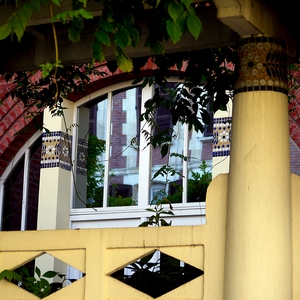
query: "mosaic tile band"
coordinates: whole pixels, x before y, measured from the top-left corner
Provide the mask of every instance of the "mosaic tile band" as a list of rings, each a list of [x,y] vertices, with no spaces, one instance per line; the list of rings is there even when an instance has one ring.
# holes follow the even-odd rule
[[[80,174],[86,176],[87,174],[87,165],[88,147],[88,141],[83,139],[78,139],[77,156],[77,174]]]
[[[237,93],[253,91],[273,91],[287,94],[287,59],[285,46],[285,42],[271,37],[261,36],[252,36],[240,40],[237,46],[237,51],[239,59],[239,64],[238,68],[239,72],[237,82],[234,89],[234,93]]]
[[[58,131],[48,133],[44,132],[42,138],[42,143],[41,164],[41,168],[50,168],[59,167],[66,170],[71,171],[71,162],[70,153],[72,138],[73,137],[65,133]]]
[[[225,156],[229,156],[230,154],[231,131],[231,129],[232,117],[225,117],[223,118],[214,118],[213,137],[213,152],[212,150],[213,157]]]

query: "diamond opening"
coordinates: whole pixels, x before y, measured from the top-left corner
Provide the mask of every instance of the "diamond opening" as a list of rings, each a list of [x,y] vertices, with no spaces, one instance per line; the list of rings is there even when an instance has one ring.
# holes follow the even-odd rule
[[[5,270],[0,273],[0,279],[4,279],[4,278],[17,286],[33,294],[41,299],[46,297],[56,292],[80,279],[86,275],[73,267],[47,253],[45,253],[37,257],[12,270]]]
[[[109,275],[110,276],[144,293],[154,298],[157,298],[204,274],[203,270],[197,268],[175,258],[160,251],[156,250],[119,270]]]

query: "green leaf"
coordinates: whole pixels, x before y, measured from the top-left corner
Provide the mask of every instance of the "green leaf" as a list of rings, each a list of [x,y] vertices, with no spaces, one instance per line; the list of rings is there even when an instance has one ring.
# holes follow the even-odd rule
[[[168,12],[171,17],[175,23],[176,21],[180,15],[184,12],[184,5],[183,7],[182,3],[176,3],[175,1],[171,1],[169,5],[168,6]]]
[[[19,281],[23,279],[22,278],[19,274],[14,271],[10,270],[3,270],[0,274],[0,280],[4,279],[5,278],[9,281],[15,280]]]
[[[41,276],[47,278],[52,278],[59,274],[58,272],[52,271],[48,271],[46,272]]]
[[[66,24],[68,15],[69,15],[69,12],[62,12],[64,13],[59,13],[52,18],[51,20],[52,22],[58,20],[62,22],[64,24]]]
[[[86,7],[87,0],[77,0],[81,3],[83,3],[84,7]]]
[[[60,6],[60,0],[52,0],[50,1],[58,6]]]
[[[169,150],[169,145],[168,144],[164,144],[162,147],[160,153],[161,151],[161,154],[162,158],[166,156],[168,154]]]
[[[182,31],[180,25],[175,23],[173,19],[168,19],[166,23],[167,31],[174,44],[177,43],[180,39],[182,35]]]
[[[190,5],[191,5],[193,1],[191,0],[181,0],[181,1],[186,7],[190,7]]]
[[[9,36],[12,31],[12,27],[10,23],[6,23],[6,24],[0,26],[0,40],[2,40]]]
[[[111,46],[111,43],[110,38],[107,33],[102,30],[97,30],[95,34],[96,38],[103,44],[107,46]]]
[[[123,49],[129,44],[130,38],[130,37],[123,33],[125,32],[118,30],[114,36],[114,40],[117,46]]]
[[[36,279],[33,277],[27,277],[26,280],[28,282],[32,283],[32,284],[36,282]]]
[[[13,28],[13,32],[17,35],[18,39],[18,41],[20,41],[22,36],[23,36],[25,29],[22,25],[22,23],[20,19],[18,14],[16,14],[13,18],[11,22],[12,28]]]
[[[34,10],[35,9],[37,11],[41,10],[40,9],[40,1],[38,0],[31,0],[31,2],[30,2]]]
[[[41,277],[41,271],[40,270],[36,265],[35,272],[36,273],[38,277]]]
[[[161,42],[157,42],[152,44],[151,45],[151,49],[153,52],[153,53],[158,55],[163,54],[165,53],[165,49],[162,43]]]
[[[161,226],[171,226],[172,222],[171,220],[170,223],[167,222],[163,219],[161,219],[160,222],[161,222]]]
[[[113,33],[115,32],[115,28],[113,24],[114,23],[111,23],[104,19],[100,19],[99,24],[98,23],[99,28],[109,33]]]
[[[24,29],[27,27],[28,23],[30,20],[32,15],[33,9],[32,5],[30,3],[26,3],[23,7],[19,12],[19,17],[21,22]]]
[[[93,15],[89,12],[84,9],[79,9],[78,12],[82,17],[84,19],[93,19]]]
[[[69,27],[68,32],[68,36],[69,40],[73,42],[74,43],[79,42],[80,38],[80,33],[81,31],[79,27],[75,25],[72,21],[72,25]]]
[[[194,14],[189,14],[188,18],[187,19],[187,23],[188,29],[193,36],[197,39],[202,30],[202,24],[199,18]]]
[[[173,215],[175,214],[171,211],[163,211],[160,213],[169,215]]]

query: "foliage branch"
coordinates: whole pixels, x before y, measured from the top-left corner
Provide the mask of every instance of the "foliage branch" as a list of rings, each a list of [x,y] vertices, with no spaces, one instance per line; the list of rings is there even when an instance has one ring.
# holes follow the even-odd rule
[[[157,83],[161,88],[156,90],[154,97],[146,103],[146,113],[141,117],[151,123],[158,107],[164,107],[171,111],[173,125],[179,122],[186,122],[197,130],[203,131],[205,126],[209,121],[208,110],[225,109],[229,98],[227,91],[232,89],[234,80],[232,71],[226,67],[226,62],[234,62],[234,52],[232,48],[212,49],[185,53],[165,54],[163,43],[170,39],[175,43],[181,39],[182,35],[188,32],[197,40],[202,30],[202,23],[195,12],[206,2],[195,3],[190,0],[146,0],[118,1],[100,0],[96,1],[102,10],[102,15],[96,19],[87,9],[87,0],[78,0],[72,1],[73,9],[53,15],[53,6],[61,6],[63,0],[29,0],[22,5],[16,1],[16,10],[6,24],[0,26],[0,40],[15,36],[20,41],[32,17],[34,11],[40,11],[42,6],[49,6],[55,44],[56,61],[43,63],[40,67],[42,73],[40,79],[33,80],[32,72],[20,72],[16,74],[8,74],[4,77],[17,85],[11,96],[22,100],[26,107],[35,107],[30,112],[33,116],[48,106],[53,114],[62,114],[62,99],[71,93],[79,89],[84,90],[84,85],[90,82],[90,74],[97,69],[89,66],[64,66],[58,56],[58,44],[56,38],[55,23],[60,22],[68,27],[68,38],[73,42],[79,41],[86,22],[91,21],[97,23],[93,48],[93,62],[101,62],[105,60],[104,47],[116,46],[116,62],[107,62],[108,69],[113,72],[117,67],[123,71],[131,71],[138,72],[146,62],[146,58],[139,58],[131,59],[126,52],[129,47],[138,45],[141,41],[140,20],[148,20],[148,36],[144,46],[150,48],[154,54],[153,61],[158,67],[153,78],[147,78],[143,79],[142,85]],[[178,85],[172,95],[167,99],[161,94],[172,93],[166,86],[170,68],[176,66],[179,71],[185,62],[186,66],[184,85]],[[154,146],[160,143],[160,140],[167,140],[162,145],[162,156],[167,155],[169,143],[166,138],[166,132],[161,132],[154,137],[148,136],[149,142]],[[15,1],[6,0],[5,4],[11,4]],[[214,102],[210,103],[211,96],[215,96]]]
[[[72,10],[63,12],[53,15],[53,6],[61,6],[63,0],[31,0],[27,1],[20,7],[18,1],[15,0],[16,5],[16,10],[10,18],[7,23],[0,26],[0,40],[15,36],[20,41],[32,17],[34,11],[39,12],[42,6],[49,6],[52,25],[58,21],[66,25],[68,29],[68,39],[73,42],[78,42],[84,29],[85,21],[93,19],[96,24],[95,39],[93,45],[93,60],[101,62],[105,61],[104,47],[114,44],[116,47],[115,53],[118,66],[122,71],[131,71],[133,66],[132,61],[126,52],[129,46],[136,47],[141,41],[141,32],[140,21],[148,19],[149,21],[148,25],[149,33],[145,46],[150,47],[154,54],[164,54],[164,49],[163,42],[170,39],[176,44],[184,33],[189,32],[196,40],[202,30],[202,24],[196,13],[195,7],[200,4],[194,4],[192,0],[167,0],[163,1],[157,0],[134,0],[128,1],[124,0],[120,1],[100,0],[94,1],[102,11],[100,18],[94,18],[87,8],[87,0],[76,0],[72,1]]]
[[[0,280],[6,279],[8,281],[13,283],[17,285],[23,289],[37,296],[42,299],[55,292],[62,288],[65,281],[73,282],[77,279],[67,279],[65,275],[55,271],[47,271],[42,274],[39,268],[35,266],[35,275],[31,274],[30,270],[26,266],[22,266],[15,270],[3,270],[0,274]],[[59,282],[54,282],[50,283],[49,280],[53,280],[52,279],[57,276],[62,280]]]

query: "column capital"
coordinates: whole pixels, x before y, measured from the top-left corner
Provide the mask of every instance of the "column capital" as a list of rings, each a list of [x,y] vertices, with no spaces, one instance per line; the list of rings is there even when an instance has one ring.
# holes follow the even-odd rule
[[[279,39],[262,35],[258,35],[254,36],[243,37],[237,44],[238,62],[237,68],[238,76],[234,90],[235,94],[243,92],[256,91],[272,91],[287,94],[288,91],[287,86],[287,62],[286,45],[284,40]]]

